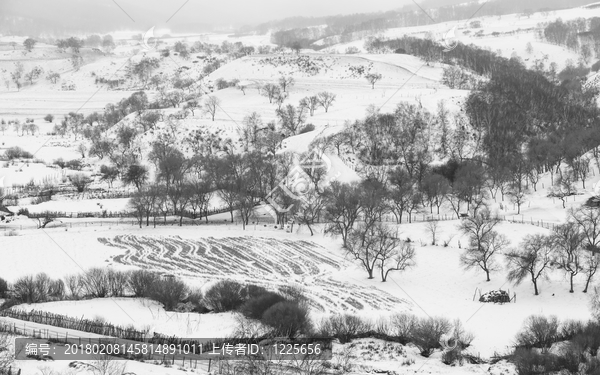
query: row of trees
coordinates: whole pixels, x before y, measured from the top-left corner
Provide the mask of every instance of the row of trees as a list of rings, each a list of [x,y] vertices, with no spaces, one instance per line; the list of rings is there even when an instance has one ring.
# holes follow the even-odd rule
[[[561,270],[569,278],[570,284],[569,292],[574,293],[574,280],[577,275],[585,275],[585,286],[582,292],[587,293],[589,286],[598,270],[600,263],[600,252],[598,246],[600,242],[600,212],[594,207],[583,206],[570,212],[568,223],[557,226],[552,233],[547,235],[539,234],[526,236],[516,249],[508,249],[510,242],[507,237],[498,233],[495,228],[499,222],[498,218],[492,217],[489,212],[483,211],[476,216],[463,219],[460,226],[461,231],[469,237],[469,245],[459,260],[463,266],[468,269],[475,268],[484,271],[489,282],[490,273],[498,269],[497,257],[504,252],[508,272],[507,279],[517,285],[529,278],[533,284],[535,296],[539,294],[538,282],[545,277],[553,269]]]

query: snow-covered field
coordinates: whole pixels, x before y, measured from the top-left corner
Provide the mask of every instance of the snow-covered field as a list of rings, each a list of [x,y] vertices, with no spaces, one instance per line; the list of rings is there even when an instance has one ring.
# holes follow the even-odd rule
[[[387,282],[368,278],[363,268],[343,251],[340,239],[324,234],[324,225],[318,224],[313,237],[306,227],[295,227],[292,234],[261,221],[242,230],[241,224],[227,223],[229,213],[214,215],[208,225],[137,227],[132,219],[100,225],[100,219],[88,226],[68,225],[77,219],[62,219],[42,230],[35,229],[37,221],[20,216],[8,224],[0,223],[0,276],[11,283],[21,276],[44,272],[56,279],[98,266],[123,270],[144,269],[175,275],[193,286],[206,288],[219,279],[229,278],[273,288],[284,284],[300,286],[309,297],[315,322],[330,313],[352,312],[372,320],[398,312],[458,319],[476,336],[468,352],[484,358],[509,353],[523,321],[531,314],[555,315],[560,319],[589,320],[588,296],[580,292],[584,281],[576,278],[575,293],[570,293],[563,273],[556,271],[540,283],[541,294],[535,297],[530,283],[514,286],[507,282],[505,266],[502,261],[487,283],[482,272],[466,271],[460,265],[460,255],[469,240],[459,232],[457,219],[440,221],[437,244],[433,245],[423,219],[432,214],[427,206],[417,213],[417,223],[389,224],[416,245],[416,267],[401,273],[391,273]],[[318,73],[299,72],[288,65],[276,65],[282,55],[251,55],[227,63],[204,79],[211,83],[220,78],[250,81],[245,94],[233,87],[213,92],[222,101],[214,121],[198,111],[177,124],[181,133],[201,127],[223,130],[225,135],[235,139],[239,125],[250,112],[259,111],[265,123],[275,119],[275,105],[258,93],[257,84],[275,83],[281,75],[290,74],[296,78],[286,103],[297,103],[300,99],[326,90],[338,95],[328,113],[321,108],[308,120],[317,130],[285,139],[281,152],[305,152],[316,137],[338,133],[345,122],[362,118],[371,103],[385,112],[393,110],[400,101],[420,105],[434,113],[441,100],[451,112],[458,112],[469,91],[449,89],[441,84],[444,65],[427,63],[413,56],[389,54],[372,55],[364,53],[353,55],[313,53],[301,54],[319,65]],[[0,118],[17,119],[34,118],[40,129],[37,135],[18,135],[10,128],[0,134],[0,153],[13,146],[20,146],[48,165],[55,159],[79,159],[78,139],[48,135],[54,125],[41,119],[50,112],[58,118],[70,112],[92,113],[131,95],[136,89],[110,90],[94,83],[93,75],[107,77],[118,74],[131,57],[139,53],[136,46],[121,46],[109,55],[85,54],[83,67],[75,72],[69,63],[69,54],[60,54],[53,46],[40,44],[31,53],[8,49],[0,50],[0,71],[12,69],[15,63],[22,62],[26,70],[38,65],[61,73],[63,81],[77,83],[76,91],[66,91],[42,78],[34,85],[0,87]],[[155,302],[141,299],[115,298],[22,305],[18,308],[96,319],[180,337],[225,337],[233,333],[237,323],[233,313],[205,314],[167,312]],[[468,27],[459,23],[457,40],[510,55],[515,51],[529,65],[547,55],[561,70],[569,59],[577,62],[578,54],[537,39],[533,30],[512,34],[491,35],[536,27],[541,22],[600,16],[600,9],[576,8],[543,15],[473,18],[483,23],[484,36],[463,33]],[[498,225],[499,232],[507,235],[513,248],[528,234],[549,233],[547,226],[565,221],[569,208],[579,206],[593,194],[593,186],[600,181],[600,167],[594,164],[585,189],[578,183],[578,195],[570,196],[564,209],[561,200],[547,197],[552,177],[545,173],[518,213],[516,207],[498,195],[491,205],[493,213],[507,220]],[[364,338],[355,342],[357,346],[382,346],[377,355],[357,355],[362,367],[356,373],[366,373],[371,367],[403,373],[457,374],[511,374],[514,370],[508,363],[480,366],[449,367],[442,364],[438,352],[428,359],[421,357],[416,349]],[[128,210],[129,198],[76,199],[56,198],[36,205],[26,199],[10,209],[26,208],[32,213],[50,211],[102,213]],[[62,181],[73,171],[57,169],[40,163],[3,162],[0,167],[0,186]],[[359,174],[337,154],[327,153],[330,164],[329,175],[342,182],[359,181]],[[517,297],[513,304],[482,304],[477,300],[481,293],[506,288]],[[210,34],[197,39],[209,43],[235,40],[253,46],[268,44],[268,35],[230,39],[225,35]],[[181,373],[177,369],[132,362],[127,369],[134,373]],[[373,89],[363,77],[353,77],[351,67],[362,66],[383,76]],[[387,30],[384,36],[421,35],[432,31],[430,26]],[[40,363],[19,362],[22,371],[39,372]],[[333,46],[341,53],[349,46],[363,48],[364,40]],[[163,73],[171,72],[186,61],[174,60],[174,64],[160,67]],[[444,204],[440,218],[455,217],[449,205]],[[88,157],[90,173],[102,163],[96,158]],[[442,33],[454,23],[437,24],[433,32]],[[220,208],[224,203],[215,195],[209,207]],[[154,134],[144,134],[144,145],[149,144]],[[534,46],[531,55],[525,52],[528,41]],[[66,370],[66,363],[55,366],[56,371]],[[0,43],[13,40],[2,36]],[[157,92],[148,90],[149,97]]]

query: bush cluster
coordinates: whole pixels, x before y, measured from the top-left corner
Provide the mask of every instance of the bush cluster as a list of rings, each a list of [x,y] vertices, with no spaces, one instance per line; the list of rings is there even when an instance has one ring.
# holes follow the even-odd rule
[[[526,375],[546,373],[600,374],[600,361],[598,357],[600,346],[600,322],[591,321],[586,323],[575,321],[566,321],[561,324],[555,316],[547,316],[534,315],[527,318],[522,329],[517,335],[516,340],[517,346],[512,356],[512,360],[515,365],[519,375]],[[560,351],[549,352],[550,347],[555,343],[567,341]]]
[[[30,152],[26,151],[21,148],[17,146],[9,148],[5,151],[4,156],[5,158],[9,160],[18,159],[31,159],[34,157],[33,156]]]
[[[271,291],[257,285],[244,285],[232,280],[221,280],[214,285],[205,293],[204,300],[207,306],[216,312],[237,311],[247,318],[261,322],[264,326],[269,328],[272,335],[279,337],[283,336],[293,338],[300,334],[309,334],[313,330],[305,297],[300,290],[290,287],[285,287],[277,292]]]
[[[2,278],[0,278],[0,298],[7,298],[8,287],[8,283]]]
[[[58,166],[59,168],[63,169],[68,168],[66,169],[77,170],[81,170],[82,168],[82,163],[79,159],[74,159],[66,161],[61,158],[59,158],[55,160],[54,159],[53,164]]]
[[[127,271],[128,272],[101,268],[93,268],[82,274],[69,275],[62,279],[52,279],[44,273],[22,277],[16,280],[10,287],[10,304],[23,303],[35,303],[71,299],[76,300],[84,298],[124,297],[131,296],[148,298],[163,304],[166,310],[176,310],[191,301],[184,310],[189,311],[206,311],[201,304],[202,298],[200,291],[190,292],[189,287],[183,282],[174,278],[162,278],[158,274],[143,270]],[[2,284],[0,280],[0,296],[2,293]]]
[[[342,344],[356,338],[373,337],[404,344],[413,343],[420,351],[423,356],[428,357],[437,349],[441,347],[440,341],[442,336],[452,334],[452,338],[456,343],[456,349],[452,351],[453,355],[450,363],[460,359],[462,350],[470,346],[473,339],[473,335],[464,331],[460,321],[452,322],[445,318],[437,317],[420,318],[410,314],[399,313],[387,318],[383,318],[375,322],[350,314],[334,315],[324,319],[320,324],[318,331],[320,335],[337,338]]]

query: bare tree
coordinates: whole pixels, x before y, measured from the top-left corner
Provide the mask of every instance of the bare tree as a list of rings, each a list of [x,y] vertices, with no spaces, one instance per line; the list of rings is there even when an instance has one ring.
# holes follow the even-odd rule
[[[280,111],[282,108],[282,106],[285,101],[289,96],[289,94],[280,90],[275,94],[274,100],[277,106],[277,111]]]
[[[242,91],[243,95],[245,95],[245,92],[247,87],[247,83],[245,82],[238,82],[236,85],[237,88],[241,91]]]
[[[274,98],[276,98],[277,94],[280,92],[280,88],[274,84],[270,83],[266,83],[262,88],[262,94],[265,96],[269,99],[269,103],[272,103]]]
[[[93,181],[91,178],[86,175],[82,173],[77,173],[69,176],[68,177],[72,185],[76,188],[78,193],[84,193],[87,188]]]
[[[562,269],[569,277],[570,281],[570,293],[574,293],[573,286],[573,280],[575,276],[581,272],[584,268],[581,245],[583,241],[583,237],[579,230],[578,225],[573,222],[568,222],[557,227],[552,235],[552,238],[556,255],[555,261],[558,269]]]
[[[596,207],[582,206],[576,210],[571,210],[570,216],[577,224],[582,237],[584,251],[583,256],[583,271],[586,276],[586,283],[583,292],[587,293],[591,281],[597,272],[600,265],[600,249],[598,245],[600,244],[600,212]]]
[[[327,113],[329,108],[333,103],[336,99],[336,94],[334,94],[330,92],[325,91],[323,92],[318,93],[318,100],[320,104],[324,108],[326,113]]]
[[[434,245],[436,244],[436,236],[438,232],[439,221],[430,219],[426,222],[425,226],[427,231],[431,236],[432,240],[431,244]]]
[[[300,102],[300,106],[308,108],[310,113],[310,116],[313,116],[315,111],[318,107],[320,104],[318,100],[317,96],[309,96],[309,97],[302,98]]]
[[[346,252],[356,260],[360,261],[364,269],[367,271],[369,279],[374,279],[373,273],[379,259],[379,254],[376,245],[376,230],[374,226],[368,227],[363,224],[356,229],[351,229],[346,244]]]
[[[23,43],[23,44],[25,48],[28,52],[31,52],[37,42],[37,41],[32,38],[27,38]]]
[[[518,285],[529,276],[534,287],[535,295],[539,295],[538,284],[540,277],[545,277],[553,262],[553,246],[550,237],[542,235],[527,235],[520,245],[521,249],[517,250],[513,250],[506,254],[508,272],[507,279],[517,285]]]
[[[592,295],[590,301],[590,305],[592,313],[592,314],[596,319],[596,320],[600,321],[600,287],[595,287]]]
[[[287,89],[289,89],[294,83],[295,82],[293,77],[291,76],[287,76],[287,77],[282,75],[279,79],[279,87],[280,85],[282,91],[287,93]]]
[[[586,276],[586,283],[583,292],[587,293],[590,283],[596,274],[600,266],[600,254],[597,249],[593,251],[586,251],[584,254],[584,272]]]
[[[52,71],[53,70],[49,71],[47,76],[46,77],[47,80],[53,83],[57,83],[60,78],[60,73],[54,72]]]
[[[321,216],[325,208],[326,202],[325,197],[314,190],[313,190],[303,197],[306,201],[301,204],[294,204],[294,216],[299,224],[306,224],[312,237],[313,235],[313,226]]]
[[[56,220],[55,219],[50,213],[51,212],[46,211],[39,217],[37,217],[38,222],[37,225],[37,229],[42,229],[46,228],[47,225]]]
[[[349,236],[346,252],[356,260],[359,260],[363,267],[367,272],[370,280],[374,278],[373,273],[377,266],[381,271],[382,282],[386,282],[389,272],[396,270],[402,271],[414,265],[414,250],[410,244],[406,244],[394,233],[382,223],[379,222],[373,225],[362,224],[356,229],[352,229]]]
[[[300,128],[306,120],[305,107],[300,106],[296,107],[290,104],[288,104],[282,109],[275,111],[281,123],[282,128],[286,130],[290,134],[288,135],[293,135],[297,134]]]
[[[219,98],[211,95],[206,98],[204,105],[204,113],[209,114],[211,115],[212,121],[214,121],[217,110],[220,107],[221,101]]]
[[[337,234],[341,235],[344,248],[348,243],[348,236],[360,214],[361,210],[360,191],[356,183],[349,184],[341,183],[337,181],[333,181],[329,189],[324,193],[327,201],[326,208],[326,220],[328,224],[326,228],[326,233]]]
[[[576,193],[576,189],[573,184],[573,177],[571,172],[565,172],[557,178],[555,182],[553,187],[551,188],[549,196],[559,198],[562,202],[563,209],[565,207],[566,201],[568,197]]]
[[[380,80],[382,79],[382,75],[379,73],[370,73],[366,75],[365,76],[365,77],[370,84],[372,85],[372,89],[374,89],[374,85]]]
[[[414,266],[415,264],[415,252],[414,247],[411,243],[401,240],[392,234],[391,236],[384,234],[380,239],[379,243],[380,253],[379,267],[381,271],[382,282],[386,282],[388,275],[391,271],[403,271]]]

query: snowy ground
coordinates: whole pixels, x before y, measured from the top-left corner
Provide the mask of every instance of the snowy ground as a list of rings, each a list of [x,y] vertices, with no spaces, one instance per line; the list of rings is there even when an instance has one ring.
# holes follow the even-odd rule
[[[245,280],[264,262],[269,272],[260,273],[260,282],[273,286],[292,281],[309,292],[319,307],[312,312],[315,320],[332,311],[351,311],[374,319],[400,310],[422,316],[442,316],[459,320],[476,336],[470,353],[488,358],[497,353],[507,353],[525,318],[532,314],[556,315],[561,319],[589,319],[587,296],[580,292],[583,280],[577,279],[574,294],[568,293],[567,281],[558,270],[541,283],[541,295],[535,296],[528,282],[516,287],[507,283],[503,261],[487,283],[482,273],[462,270],[458,259],[467,240],[458,233],[458,220],[441,221],[437,246],[433,246],[423,223],[401,224],[397,230],[416,244],[417,267],[401,274],[391,274],[387,282],[367,279],[365,271],[343,254],[341,240],[323,235],[321,225],[312,237],[304,226],[291,233],[262,224],[251,225],[243,232],[240,225],[227,223],[229,212],[210,218],[216,224],[178,227],[173,225],[139,229],[130,219],[119,222],[98,220],[88,226],[75,225],[75,219],[64,219],[44,230],[34,229],[37,222],[21,217],[0,229],[0,276],[11,282],[22,276],[44,271],[53,278],[81,272],[91,267],[142,268],[179,275],[193,286],[204,287],[225,276]],[[294,73],[295,81],[286,104],[297,104],[301,98],[327,89],[338,97],[327,113],[321,108],[308,120],[317,130],[285,140],[282,151],[305,152],[313,138],[338,132],[345,121],[361,118],[370,103],[390,112],[401,100],[421,105],[433,112],[441,99],[453,113],[470,92],[448,89],[439,83],[444,66],[429,65],[410,55],[346,55],[314,53],[307,55],[321,61],[323,69],[316,75]],[[36,136],[17,136],[10,127],[0,138],[0,152],[18,145],[48,163],[60,157],[66,160],[79,158],[76,139],[46,136],[54,125],[41,120],[49,112],[58,117],[72,111],[90,113],[130,95],[135,89],[110,91],[95,85],[92,73],[106,77],[119,74],[129,58],[139,52],[134,45],[119,46],[113,55],[84,55],[85,66],[73,72],[68,53],[59,54],[55,47],[39,44],[31,53],[5,48],[0,51],[0,69],[12,70],[16,62],[24,62],[26,70],[36,65],[61,72],[63,81],[77,83],[77,91],[62,91],[59,86],[42,79],[17,91],[15,86],[0,87],[0,118],[34,118],[41,130]],[[91,319],[101,317],[114,324],[133,325],[166,334],[191,337],[225,336],[233,332],[233,314],[182,314],[166,312],[152,301],[129,299],[98,299],[82,301],[67,301],[21,306],[26,309],[36,309]],[[544,15],[473,18],[482,22],[484,35],[476,38],[463,23],[458,23],[457,40],[498,51],[508,58],[515,51],[529,65],[548,54],[547,64],[555,61],[561,70],[568,59],[577,61],[577,54],[536,39],[534,30],[492,37],[494,31],[501,33],[533,28],[541,22],[600,16],[600,9],[577,8]],[[547,197],[551,175],[544,175],[517,215],[516,207],[497,196],[491,207],[498,216],[523,223],[501,223],[499,231],[509,236],[514,247],[527,234],[548,232],[541,226],[562,223],[568,214],[561,201]],[[275,119],[275,107],[251,85],[244,94],[233,87],[213,93],[223,101],[214,121],[198,113],[181,122],[180,129],[193,129],[202,126],[223,130],[233,138],[245,115],[257,110],[266,122]],[[421,358],[413,347],[384,349],[381,353],[394,352],[394,356],[356,354],[363,367],[355,373],[365,373],[370,366],[402,373],[459,374],[511,374],[510,365],[449,367],[440,363],[438,352],[430,359]],[[211,74],[206,81],[235,78],[261,84],[276,82],[280,75],[293,72],[289,67],[273,66],[261,61],[270,56],[251,56],[230,62]],[[36,206],[25,200],[18,205],[32,212],[54,211],[79,212],[123,211],[127,206],[127,199],[89,199],[69,200],[59,197]],[[0,165],[4,185],[62,180],[67,173],[41,164],[19,162]],[[201,250],[241,244],[247,245],[248,257],[256,263],[229,267],[236,262],[233,250],[218,252],[224,267],[212,268],[193,258]],[[330,176],[346,182],[359,180],[358,174],[340,156],[326,154],[331,164]],[[478,294],[502,287],[517,295],[516,303],[502,305],[478,303]],[[215,34],[198,37],[176,37],[192,43],[195,39],[209,42],[238,41],[251,45],[268,44],[268,35],[234,39]],[[581,194],[569,198],[566,209],[578,206],[592,195],[592,186],[600,180],[599,167],[595,165],[584,190],[580,182],[577,186]],[[447,23],[434,26],[387,30],[385,37],[445,32],[457,23]],[[363,77],[351,77],[350,67],[361,65],[383,75],[373,90]],[[135,373],[174,373],[180,370],[130,362],[127,369]],[[39,362],[21,362],[24,373],[41,373]],[[187,62],[175,60],[163,64],[161,71],[170,72]],[[385,345],[378,340],[358,340],[357,351],[364,345]],[[362,48],[364,40],[336,46],[341,53],[348,45]],[[443,205],[440,218],[454,217],[449,206]],[[431,214],[428,207],[417,213],[419,221]],[[529,56],[524,49],[530,41],[534,52]],[[66,363],[56,364],[55,370],[66,371]],[[170,254],[164,250],[173,244],[179,244]],[[222,203],[215,199],[212,207],[220,207]],[[16,236],[3,236],[14,229]],[[92,166],[101,161],[90,159]],[[439,246],[446,240],[448,247]]]

